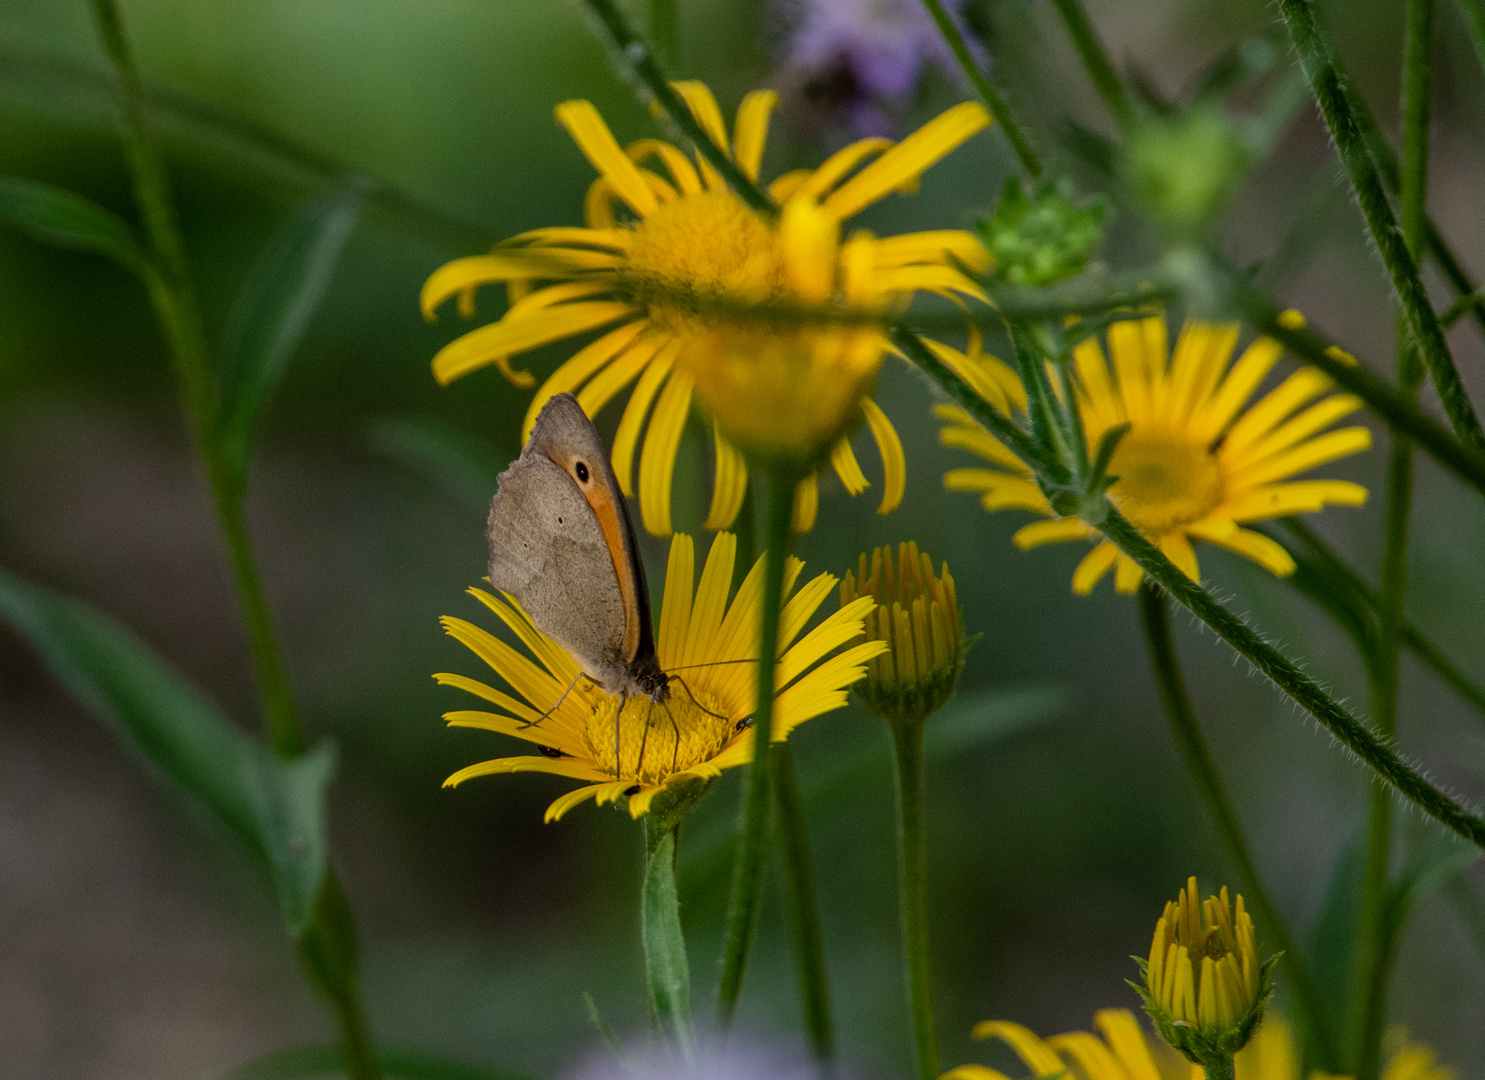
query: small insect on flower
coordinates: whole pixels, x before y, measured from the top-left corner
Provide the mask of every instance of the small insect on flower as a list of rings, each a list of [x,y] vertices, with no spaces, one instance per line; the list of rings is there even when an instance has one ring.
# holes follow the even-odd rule
[[[954,581],[945,562],[936,578],[929,555],[920,552],[914,542],[900,544],[895,561],[890,548],[880,548],[859,557],[859,578],[848,571],[839,588],[843,610],[869,595],[879,606],[865,618],[865,639],[885,642],[890,648],[867,662],[867,676],[853,688],[866,706],[876,715],[893,724],[920,723],[948,702],[962,669],[966,645]]]
[[[519,387],[535,385],[533,375],[511,368],[510,357],[553,342],[602,331],[544,381],[530,405],[521,439],[526,439],[544,402],[561,391],[573,392],[591,417],[633,383],[611,456],[623,494],[633,496],[636,456],[641,519],[651,534],[671,533],[671,478],[693,397],[699,396],[713,422],[716,476],[705,529],[726,529],[737,516],[747,489],[747,465],[740,450],[821,457],[819,439],[848,492],[860,493],[869,485],[846,437],[863,418],[883,457],[883,514],[899,505],[907,470],[901,443],[889,419],[866,395],[888,346],[884,330],[871,319],[906,304],[917,291],[981,293],[960,268],[984,269],[988,258],[977,238],[960,229],[922,232],[878,239],[862,232],[840,239],[841,223],[895,191],[911,190],[926,169],[990,123],[988,113],[974,102],[955,106],[899,143],[875,137],[850,144],[816,168],[785,173],[767,188],[784,210],[774,218],[745,204],[704,157],[650,137],[621,147],[591,102],[576,100],[557,106],[557,117],[599,174],[585,199],[586,228],[547,227],[518,235],[485,254],[454,260],[431,275],[422,291],[422,309],[429,319],[451,297],[469,318],[481,285],[505,283],[510,307],[500,320],[463,335],[437,352],[432,371],[442,385],[492,364]],[[740,104],[731,139],[713,94],[698,81],[674,84],[698,124],[749,179],[759,175],[774,92],[753,91]],[[787,324],[738,317],[737,307],[859,306],[865,323]],[[812,527],[816,503],[813,474],[796,503],[796,532]]]
[[[461,688],[496,706],[500,712],[461,710],[444,715],[450,726],[490,730],[536,744],[539,754],[487,760],[455,772],[444,784],[451,787],[477,776],[540,771],[586,782],[549,805],[545,819],[552,822],[589,798],[605,804],[627,796],[630,815],[643,816],[660,793],[684,785],[698,793],[726,769],[750,762],[753,748],[748,722],[756,703],[756,666],[764,561],[760,557],[728,606],[736,549],[735,537],[719,532],[714,540],[698,585],[694,585],[694,549],[691,537],[677,533],[672,541],[656,644],[659,664],[673,687],[665,702],[608,693],[581,674],[577,662],[552,640],[538,631],[513,599],[476,588],[468,591],[498,617],[532,654],[528,657],[484,629],[459,618],[444,617],[442,626],[503,678],[518,697],[462,675],[443,673],[433,676],[440,684]],[[836,584],[834,576],[821,573],[790,596],[804,564],[791,557],[786,567],[776,673],[772,741],[783,741],[801,723],[846,704],[848,687],[865,673],[865,664],[886,647],[872,640],[829,654],[858,638],[874,603],[866,597],[831,615],[801,637],[804,627]]]
[[[1107,491],[1114,506],[1192,580],[1201,580],[1193,540],[1201,540],[1242,555],[1281,577],[1292,573],[1296,565],[1286,549],[1270,537],[1242,526],[1261,520],[1317,511],[1330,504],[1360,506],[1368,496],[1361,484],[1335,479],[1291,479],[1306,470],[1370,448],[1371,432],[1360,426],[1324,430],[1362,405],[1355,395],[1331,392],[1335,384],[1317,369],[1301,367],[1250,408],[1243,408],[1283,353],[1277,341],[1260,336],[1231,364],[1239,326],[1188,321],[1170,354],[1165,318],[1159,314],[1113,324],[1106,333],[1111,363],[1094,337],[1073,348],[1079,410],[1088,447],[1097,447],[1107,431],[1128,424],[1108,465],[1108,474],[1119,478]],[[1023,526],[1013,538],[1022,550],[1061,541],[1092,540],[1095,546],[1080,562],[1071,580],[1074,593],[1086,594],[1113,569],[1118,593],[1135,594],[1144,575],[1139,567],[1093,527],[1076,517],[1058,515],[1021,461],[960,408],[937,405],[942,443],[971,451],[995,467],[951,469],[943,478],[947,489],[979,493],[985,510],[1023,509],[1052,518]],[[1001,360],[970,356],[933,342],[932,347],[1001,411],[1025,410],[1027,398],[1018,378]],[[1293,327],[1304,323],[1296,311],[1284,316]]]

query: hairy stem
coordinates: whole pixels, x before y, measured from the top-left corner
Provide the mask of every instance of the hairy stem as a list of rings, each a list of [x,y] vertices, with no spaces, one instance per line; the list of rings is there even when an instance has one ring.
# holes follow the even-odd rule
[[[1323,1000],[1286,925],[1263,886],[1244,833],[1192,706],[1172,637],[1167,599],[1158,587],[1146,580],[1140,587],[1139,599],[1142,620],[1152,665],[1170,728],[1189,772],[1198,789],[1255,913],[1278,949],[1301,1013],[1300,1020],[1323,1055],[1322,1066],[1331,1071],[1339,1068],[1338,1046],[1329,1026]]]
[[[805,1026],[813,1052],[820,1061],[834,1059],[835,1047],[821,925],[812,856],[803,807],[790,747],[783,742],[772,749],[771,760],[775,798],[779,817],[779,833],[786,878],[791,924]]]
[[[734,868],[716,1016],[720,1027],[729,1027],[735,1011],[757,917],[767,850],[770,800],[770,773],[769,764],[775,668],[784,571],[791,539],[790,527],[797,476],[778,470],[765,478],[767,512],[765,566],[760,634],[756,705],[753,717],[754,758],[749,770],[739,845]]]
[[[923,786],[923,721],[890,725],[895,749],[901,915],[906,971],[919,1080],[937,1080],[940,1072],[932,998],[928,935],[925,832]]]
[[[689,968],[680,919],[676,871],[681,815],[662,815],[651,813],[644,820],[646,861],[641,908],[642,943],[645,957],[645,972],[651,1008],[662,1029],[687,1060],[694,1056],[695,1040],[690,1011],[690,987]]]
[[[1034,150],[1017,123],[1009,108],[974,59],[959,25],[945,10],[939,0],[922,0],[934,20],[942,36],[953,52],[961,68],[1001,128],[1025,170],[1033,178],[1040,178],[1042,166]]]
[[[1344,89],[1335,63],[1333,47],[1320,28],[1311,0],[1280,0],[1280,9],[1364,215],[1414,339],[1457,436],[1475,449],[1485,449],[1485,434],[1460,380],[1437,319],[1428,301],[1416,265],[1390,208],[1378,171]]]

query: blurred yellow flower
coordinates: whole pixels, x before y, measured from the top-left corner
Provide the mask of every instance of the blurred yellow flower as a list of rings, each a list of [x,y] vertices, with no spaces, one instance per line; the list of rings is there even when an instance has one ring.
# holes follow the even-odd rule
[[[557,107],[556,116],[600,175],[587,193],[584,228],[542,228],[516,236],[485,255],[454,260],[434,273],[423,287],[422,308],[428,318],[452,296],[465,316],[474,315],[474,293],[481,285],[506,282],[510,306],[503,318],[454,340],[433,358],[434,375],[443,384],[492,364],[520,387],[535,384],[531,374],[511,368],[510,356],[576,335],[605,331],[556,370],[537,391],[527,415],[523,439],[544,402],[558,392],[573,391],[590,416],[635,382],[614,442],[612,461],[623,492],[633,496],[634,458],[644,432],[637,487],[644,526],[655,535],[671,532],[671,479],[682,433],[696,393],[714,419],[715,479],[706,529],[726,528],[735,519],[745,495],[747,470],[736,441],[746,440],[750,449],[791,451],[804,441],[828,438],[834,466],[847,490],[856,495],[869,485],[844,434],[863,413],[884,462],[883,514],[899,505],[906,481],[901,442],[886,415],[865,394],[888,344],[877,324],[779,325],[739,317],[735,307],[756,303],[860,307],[867,314],[897,309],[917,290],[979,292],[957,266],[984,267],[988,258],[976,237],[955,229],[876,239],[862,232],[840,240],[840,223],[895,190],[910,190],[926,169],[990,122],[978,103],[955,106],[898,144],[878,137],[851,143],[815,169],[786,173],[768,188],[785,207],[776,222],[755,211],[732,192],[709,162],[658,139],[641,139],[621,148],[592,103],[572,100]],[[739,108],[730,143],[717,101],[701,82],[674,84],[702,128],[750,179],[758,177],[774,92],[749,93]],[[813,475],[797,493],[795,526],[806,529],[813,524],[817,493]]]
[[[458,618],[443,617],[444,630],[486,662],[524,701],[461,674],[435,674],[439,684],[462,688],[504,711],[455,711],[444,715],[450,726],[489,730],[537,744],[541,755],[492,759],[457,771],[444,782],[451,787],[476,776],[522,772],[546,772],[587,782],[550,804],[545,819],[552,822],[591,797],[601,804],[627,796],[630,815],[642,817],[662,790],[691,780],[705,782],[752,759],[753,742],[748,725],[756,700],[756,658],[764,561],[760,557],[728,606],[736,549],[734,536],[718,533],[693,596],[694,550],[691,537],[677,533],[672,541],[656,645],[660,665],[672,678],[667,702],[608,694],[581,674],[569,654],[535,628],[513,599],[476,588],[468,591],[493,611],[530,651],[535,662],[482,628]],[[822,661],[833,650],[858,638],[874,603],[868,597],[839,610],[795,642],[808,621],[838,581],[831,574],[819,574],[785,602],[781,613],[771,741],[781,742],[804,721],[847,704],[848,687],[865,673],[865,664],[886,647],[879,642],[860,643]],[[788,597],[804,566],[792,557],[786,565],[783,595]]]
[[[1106,1009],[1095,1013],[1094,1022],[1099,1034],[1077,1031],[1042,1039],[1021,1025],[1003,1021],[987,1021],[974,1027],[975,1038],[997,1038],[1007,1043],[1035,1078],[1063,1071],[1092,1080],[1205,1080],[1204,1070],[1185,1061],[1158,1040],[1148,1038],[1134,1014],[1126,1009]],[[1261,1022],[1249,1044],[1234,1057],[1236,1080],[1300,1080],[1301,1064],[1290,1025],[1282,1017],[1272,1013]],[[1434,1052],[1426,1046],[1409,1043],[1401,1030],[1394,1032],[1396,1046],[1383,1070],[1381,1080],[1456,1080],[1457,1070],[1438,1064]],[[979,1064],[966,1064],[945,1072],[943,1080],[1009,1080],[1002,1072]],[[1312,1070],[1308,1080],[1344,1080],[1348,1079]]]
[[[1112,324],[1107,334],[1110,363],[1094,337],[1074,347],[1079,406],[1088,447],[1095,448],[1109,429],[1128,423],[1108,469],[1118,480],[1107,493],[1119,510],[1194,581],[1201,576],[1192,540],[1206,541],[1246,557],[1282,577],[1294,572],[1294,561],[1278,542],[1241,525],[1268,518],[1317,511],[1329,504],[1362,505],[1367,489],[1349,481],[1291,478],[1314,467],[1369,448],[1370,431],[1359,426],[1323,431],[1362,405],[1352,394],[1328,394],[1335,384],[1314,368],[1300,368],[1245,412],[1244,407],[1283,352],[1277,341],[1259,337],[1231,364],[1239,326],[1188,321],[1169,356],[1165,319],[1159,315]],[[1139,567],[1094,529],[1075,517],[1058,517],[1024,465],[961,409],[938,405],[942,443],[969,450],[997,467],[954,469],[945,475],[946,488],[980,493],[985,510],[1024,509],[1053,518],[1020,528],[1014,540],[1022,549],[1068,540],[1098,540],[1073,574],[1073,592],[1086,595],[1113,568],[1118,592],[1135,593],[1143,576]],[[1026,397],[1018,379],[1005,364],[992,358],[979,359],[935,343],[933,348],[954,366],[993,404],[1006,411],[1025,408]],[[1302,325],[1297,312],[1285,317]]]

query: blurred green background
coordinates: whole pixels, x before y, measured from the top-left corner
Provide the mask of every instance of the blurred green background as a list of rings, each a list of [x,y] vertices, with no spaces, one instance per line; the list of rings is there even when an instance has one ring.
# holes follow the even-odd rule
[[[343,759],[332,812],[337,859],[363,928],[368,1011],[382,1041],[547,1076],[596,1043],[580,995],[587,990],[621,1033],[644,1024],[637,911],[642,836],[624,813],[587,807],[548,827],[541,810],[567,783],[531,775],[439,789],[448,772],[501,750],[495,735],[443,729],[440,712],[462,706],[430,673],[477,670],[474,658],[438,631],[438,615],[481,616],[462,590],[485,574],[481,511],[386,452],[387,420],[438,420],[513,455],[528,397],[488,370],[439,390],[427,361],[464,326],[452,313],[430,326],[417,315],[417,288],[440,263],[527,228],[577,222],[591,171],[551,116],[556,101],[590,97],[624,139],[652,130],[576,3],[478,0],[130,0],[122,7],[147,82],[379,177],[428,210],[421,218],[372,199],[269,414],[250,501],[252,527],[311,738],[334,737]],[[1137,1004],[1127,985],[1161,907],[1191,872],[1211,886],[1233,879],[1167,735],[1129,598],[1069,594],[1074,545],[1018,554],[1008,539],[1024,516],[982,513],[972,498],[942,491],[942,471],[967,461],[938,445],[928,384],[892,360],[878,393],[907,444],[909,494],[891,517],[826,483],[818,528],[798,544],[810,570],[843,573],[868,546],[912,538],[953,569],[975,644],[960,694],[1003,711],[1002,737],[952,746],[929,763],[930,896],[943,1061],[1008,1063],[967,1037],[977,1019],[1011,1018],[1046,1034],[1088,1025],[1094,1008]],[[0,632],[0,1075],[41,1078],[204,1078],[257,1054],[330,1037],[328,1017],[301,980],[269,895],[227,840],[161,792],[8,633]],[[250,725],[257,700],[210,507],[180,419],[165,350],[136,282],[102,260],[0,236],[0,565],[89,600],[135,629]],[[810,804],[828,958],[844,1056],[870,1076],[908,1072],[910,1040],[898,952],[888,739],[856,705],[802,728],[795,752]],[[1176,620],[1198,707],[1276,899],[1301,936],[1315,920],[1335,858],[1363,821],[1367,778],[1335,745],[1218,642]],[[0,172],[67,185],[133,219],[90,11],[81,0],[0,0]],[[1319,228],[1280,286],[1284,297],[1375,365],[1389,365],[1395,329],[1385,284],[1316,119],[1308,111],[1244,188],[1227,227],[1228,248],[1244,261],[1268,255],[1304,206],[1320,206]],[[179,116],[165,127],[170,168],[212,338],[220,338],[236,289],[272,232],[323,179]],[[1485,678],[1485,509],[1422,464],[1410,612],[1476,678]],[[1429,900],[1404,937],[1393,1000],[1395,1015],[1469,1076],[1485,1071],[1485,964],[1447,904]],[[1448,6],[1441,4],[1431,210],[1471,268],[1485,271],[1485,83]],[[1262,0],[1089,0],[1113,54],[1168,92],[1272,16]],[[973,11],[1012,98],[1046,148],[1066,115],[1108,130],[1049,5],[984,0]],[[777,82],[783,18],[760,1],[682,0],[681,73],[708,81],[729,112],[747,88]],[[1288,587],[1207,548],[1201,562],[1219,592],[1310,661],[1309,669],[1364,711],[1366,686],[1348,641]],[[682,846],[682,894],[699,1014],[710,1015],[738,782],[732,775],[708,795]],[[1410,661],[1404,669],[1401,745],[1439,781],[1469,798],[1483,793],[1481,721]],[[894,200],[862,219],[879,231],[964,225],[991,206],[1013,159],[993,132],[931,171],[918,198]],[[1327,6],[1349,66],[1390,132],[1397,98],[1398,4],[1348,0]],[[783,906],[771,890],[741,1003],[744,1028],[799,1043],[798,1005]],[[847,135],[838,125],[805,124],[786,95],[764,172],[817,162]],[[1377,564],[1380,509],[1330,510],[1316,526],[1371,573]],[[705,502],[699,453],[682,452],[677,526],[696,532]],[[1464,324],[1450,338],[1476,400],[1485,390],[1480,339]],[[1122,218],[1104,254],[1110,266],[1136,265],[1150,247]],[[956,100],[953,83],[930,74],[908,113],[918,121]],[[1378,486],[1386,454],[1378,449],[1328,471]],[[571,352],[559,345],[529,358],[542,376]],[[664,542],[646,542],[652,582],[663,568]]]

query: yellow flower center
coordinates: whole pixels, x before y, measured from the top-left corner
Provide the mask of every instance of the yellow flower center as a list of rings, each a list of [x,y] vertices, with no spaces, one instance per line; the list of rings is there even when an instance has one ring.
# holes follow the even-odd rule
[[[729,717],[719,701],[707,689],[691,687],[674,680],[668,700],[659,704],[646,697],[629,697],[620,711],[618,695],[606,696],[587,720],[586,740],[593,765],[619,779],[645,784],[658,784],[674,773],[689,769],[715,756],[738,730],[738,720]]]
[[[1175,434],[1131,432],[1120,441],[1109,467],[1110,474],[1120,476],[1109,492],[1123,514],[1140,530],[1156,536],[1203,519],[1221,504],[1224,494],[1223,478],[1215,455],[1204,446]]]
[[[663,205],[634,227],[628,258],[629,270],[641,299],[648,288],[657,294],[651,304],[651,317],[673,332],[680,330],[694,312],[685,294],[695,294],[700,298],[731,297],[762,301],[778,294],[784,285],[783,257],[776,230],[730,191],[709,191],[682,197]]]

